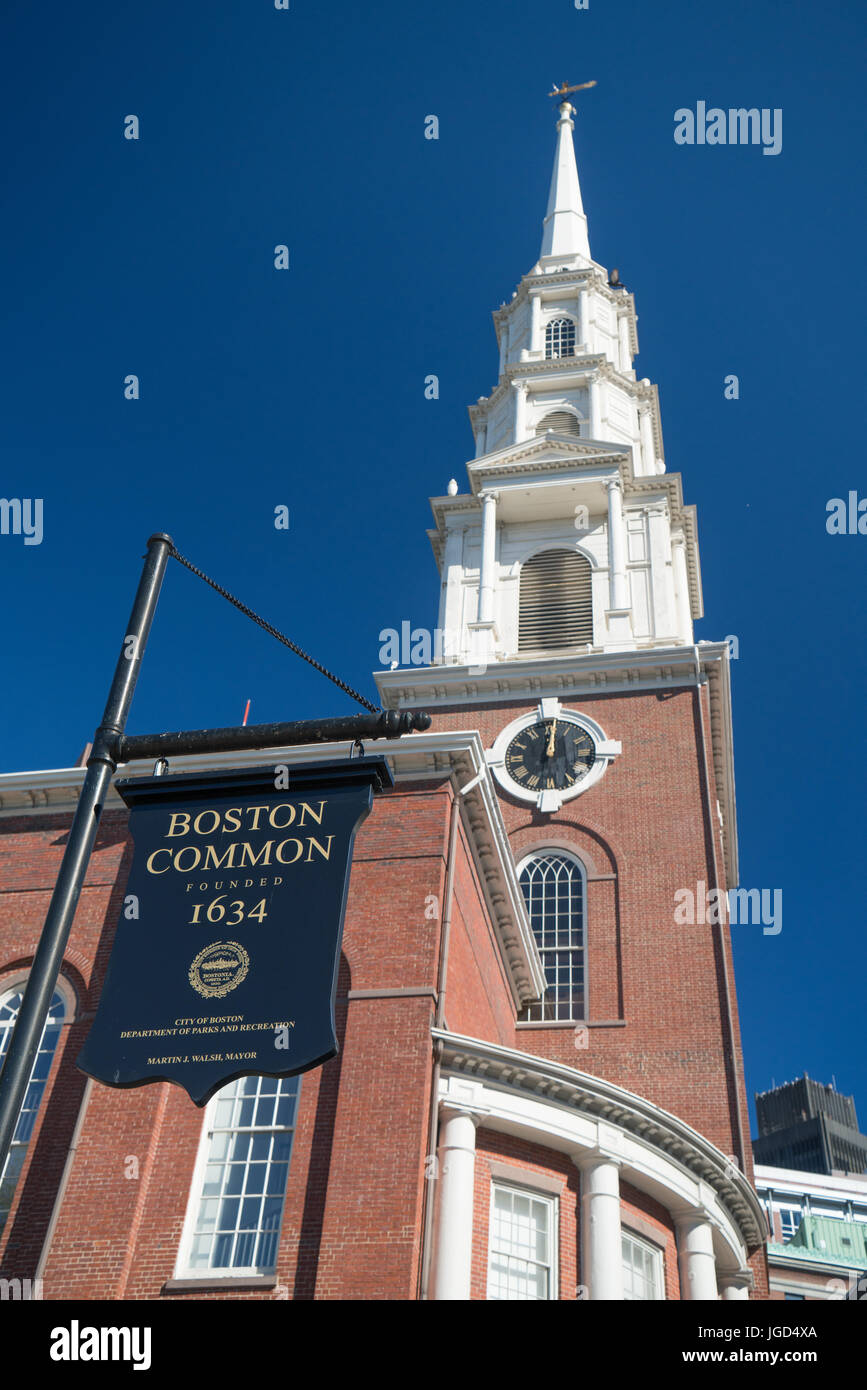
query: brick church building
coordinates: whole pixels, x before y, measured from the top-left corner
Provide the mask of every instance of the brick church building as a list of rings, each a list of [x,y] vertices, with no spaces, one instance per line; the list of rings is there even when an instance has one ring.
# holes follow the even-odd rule
[[[632,369],[638,349],[634,297],[591,256],[573,146],[573,106],[560,106],[554,170],[539,259],[494,317],[500,355],[498,385],[469,410],[476,442],[466,487],[433,499],[432,544],[441,578],[438,636],[428,666],[395,665],[376,674],[383,708],[430,710],[432,728],[374,748],[387,753],[396,787],[378,798],[355,843],[337,998],[339,1056],[296,1079],[243,1078],[222,1089],[202,1111],[168,1082],[116,1091],[87,1078],[74,1066],[99,996],[132,856],[120,798],[107,803],[15,1142],[0,1185],[0,1278],[38,1280],[43,1299],[548,1299],[659,1300],[767,1298],[766,1220],[755,1192],[729,930],[701,911],[689,925],[677,903],[738,884],[728,645],[693,640],[702,600],[695,513],[664,461],[657,389]],[[77,768],[0,776],[0,1057],[7,1047],[85,770]],[[176,758],[170,772],[259,766],[281,755],[256,752]],[[284,751],[282,762],[316,762],[321,746]]]

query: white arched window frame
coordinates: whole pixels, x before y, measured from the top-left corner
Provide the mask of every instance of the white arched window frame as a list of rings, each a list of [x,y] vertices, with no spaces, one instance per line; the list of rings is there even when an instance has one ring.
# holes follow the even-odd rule
[[[8,1155],[0,1177],[0,1233],[4,1227],[10,1211],[50,1072],[63,1024],[67,1016],[68,1004],[63,991],[59,988],[54,992],[27,1089]],[[26,981],[20,981],[0,991],[0,1066],[5,1059],[23,998]]]
[[[238,1079],[219,1090],[207,1106],[176,1270],[177,1279],[263,1276],[275,1273],[285,1195],[297,1118],[300,1077],[282,1078],[251,1076]]]
[[[594,643],[592,562],[580,547],[555,546],[531,552],[521,563],[518,585],[518,652],[571,650]]]
[[[549,360],[575,356],[576,336],[576,325],[574,319],[562,315],[548,322],[545,331],[545,358]]]
[[[580,1022],[586,1017],[586,959],[587,875],[585,867],[575,855],[561,848],[537,849],[518,864],[518,875],[530,922],[539,951],[546,979],[546,990],[541,1000],[526,1007],[519,1019],[523,1022]]]
[[[539,419],[535,427],[535,436],[540,437],[551,431],[557,434],[578,438],[582,437],[583,428],[586,422],[581,414],[573,408],[560,407],[549,411],[546,415]]]

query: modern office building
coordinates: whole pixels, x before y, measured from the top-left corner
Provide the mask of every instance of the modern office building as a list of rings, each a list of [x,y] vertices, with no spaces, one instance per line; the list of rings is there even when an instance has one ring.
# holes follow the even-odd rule
[[[766,1214],[768,1226],[768,1266],[771,1299],[843,1299],[858,1291],[858,1282],[867,1279],[867,1176],[813,1173],[756,1164],[755,1183]]]
[[[759,1137],[753,1141],[754,1158],[757,1163],[802,1170],[815,1174],[862,1173],[867,1169],[867,1137],[859,1131],[853,1097],[841,1095],[835,1087],[814,1081],[806,1075],[755,1097]]]

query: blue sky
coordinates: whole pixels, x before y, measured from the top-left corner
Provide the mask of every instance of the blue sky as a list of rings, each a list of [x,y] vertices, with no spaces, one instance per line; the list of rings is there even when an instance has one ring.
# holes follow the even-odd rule
[[[636,293],[641,347],[637,371],[659,383],[667,462],[698,509],[705,607],[698,638],[739,637],[732,670],[742,884],[783,889],[783,933],[733,929],[749,1092],[807,1072],[856,1095],[867,1128],[863,1011],[864,537],[826,534],[826,500],[866,489],[859,396],[863,331],[863,12],[848,4],[733,0],[724,6],[559,0],[352,4],[294,0],[286,13],[267,0],[38,6],[7,0],[3,15],[0,96],[5,146],[1,495],[44,499],[43,544],[1,535],[3,684],[1,770],[70,766],[98,723],[149,533],[168,529],[181,551],[371,697],[382,627],[435,624],[438,580],[426,537],[428,504],[473,452],[466,405],[493,387],[498,360],[490,315],[537,258],[553,151],[552,81],[599,80],[579,105],[576,145],[593,253]],[[249,696],[253,723],[354,710],[353,704],[176,565],[170,568],[129,725],[130,732],[238,723]],[[783,108],[783,151],[674,144],[674,111],[697,104]],[[273,269],[275,244],[290,246],[290,271]],[[141,377],[141,399],[123,400],[127,373]],[[740,400],[723,399],[725,374],[739,375]],[[128,113],[142,122],[138,142],[122,138]],[[440,140],[422,138],[428,113],[440,117]],[[424,399],[426,374],[440,376],[440,400]],[[275,506],[289,506],[289,531],[273,528]]]

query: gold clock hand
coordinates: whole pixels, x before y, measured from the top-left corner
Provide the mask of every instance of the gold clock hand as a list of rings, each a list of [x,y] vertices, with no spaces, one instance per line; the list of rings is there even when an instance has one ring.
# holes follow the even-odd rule
[[[554,743],[557,719],[552,722],[546,753],[546,757],[552,757],[554,753]]]

